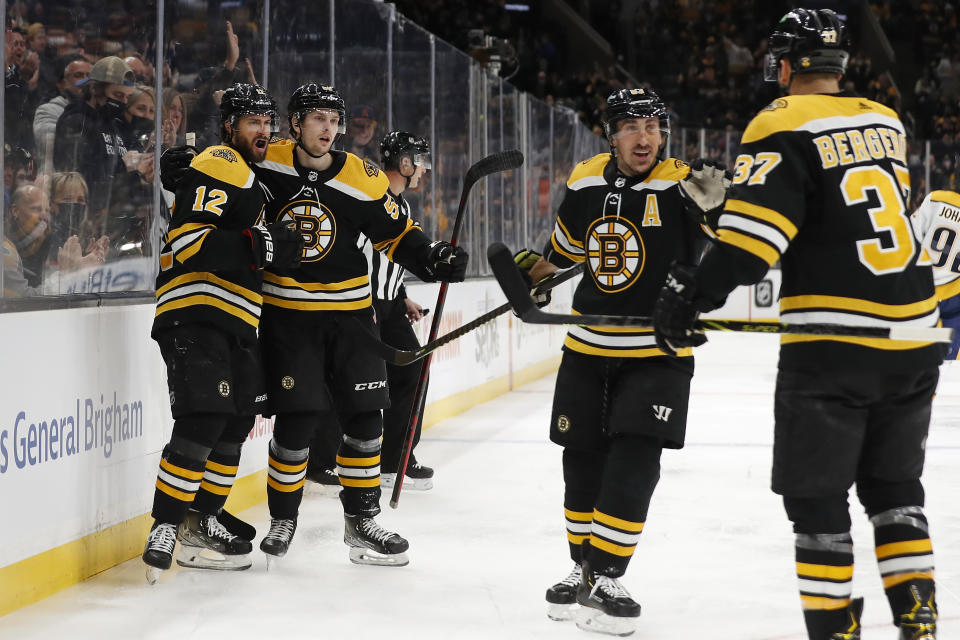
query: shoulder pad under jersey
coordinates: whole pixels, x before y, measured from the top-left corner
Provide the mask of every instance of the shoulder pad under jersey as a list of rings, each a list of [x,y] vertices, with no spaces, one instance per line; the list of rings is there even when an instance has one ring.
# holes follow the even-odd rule
[[[343,166],[337,175],[326,183],[327,185],[340,190],[360,200],[378,200],[384,196],[389,186],[389,180],[384,172],[368,160],[362,159],[352,153],[346,152],[346,158]]]
[[[230,147],[222,145],[208,147],[191,161],[191,168],[220,181],[241,188],[250,188],[255,180],[254,173],[238,152]]]
[[[611,153],[602,153],[578,163],[574,168],[567,182],[567,187],[573,190],[578,190],[585,187],[606,184],[603,174],[604,170],[611,158]]]

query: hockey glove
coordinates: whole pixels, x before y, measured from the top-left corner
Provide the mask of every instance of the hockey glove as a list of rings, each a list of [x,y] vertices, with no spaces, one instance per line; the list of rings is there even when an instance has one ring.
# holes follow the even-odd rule
[[[732,181],[732,174],[726,170],[723,164],[707,160],[697,159],[691,164],[689,174],[679,182],[680,190],[684,198],[698,209],[702,216],[721,208],[726,198],[726,191]]]
[[[421,248],[419,262],[427,272],[432,281],[449,282],[462,282],[465,278],[468,259],[468,253],[463,249],[444,241],[436,241]]]
[[[298,267],[300,263],[304,244],[302,235],[294,222],[279,222],[266,225],[260,225],[244,230],[244,234],[250,239],[253,258],[252,268],[259,269],[270,266],[286,269]]]
[[[694,277],[694,267],[673,262],[666,281],[654,306],[653,319],[656,344],[661,350],[675,357],[680,349],[702,345],[708,340],[703,332],[693,329],[700,312],[695,301],[696,287]]]
[[[548,305],[551,300],[551,293],[549,290],[542,292],[536,291],[532,282],[530,271],[536,263],[540,260],[542,255],[533,250],[524,248],[514,254],[514,260],[533,298],[538,308],[542,308]]]
[[[164,189],[175,193],[179,184],[189,171],[192,160],[198,154],[198,150],[191,146],[179,146],[170,148],[163,152],[160,159],[161,183]]]

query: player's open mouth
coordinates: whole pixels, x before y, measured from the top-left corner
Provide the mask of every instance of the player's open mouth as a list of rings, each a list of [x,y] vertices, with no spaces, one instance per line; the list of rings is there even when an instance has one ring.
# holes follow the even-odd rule
[[[266,149],[268,143],[267,139],[262,138],[255,140],[254,145],[258,150],[262,150]]]

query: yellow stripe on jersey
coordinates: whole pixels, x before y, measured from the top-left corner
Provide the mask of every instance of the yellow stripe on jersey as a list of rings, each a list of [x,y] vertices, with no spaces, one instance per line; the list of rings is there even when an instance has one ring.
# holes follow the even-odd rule
[[[604,169],[611,159],[611,153],[602,153],[577,164],[574,168],[567,182],[567,186],[569,187],[579,180],[585,178],[602,176]]]
[[[931,192],[929,197],[932,201],[941,202],[956,207],[960,207],[960,193],[944,190],[936,190]]]
[[[612,357],[631,357],[635,358],[654,357],[667,355],[663,351],[656,347],[629,349],[616,349],[591,345],[586,344],[574,338],[568,334],[565,339],[563,346],[573,351],[589,355]],[[680,357],[692,356],[692,348],[682,348],[677,351],[677,356]]]
[[[346,160],[343,167],[334,179],[362,192],[372,200],[378,200],[383,197],[389,186],[389,180],[383,171],[368,161],[362,159],[352,153],[346,152]]]
[[[296,144],[293,140],[285,139],[274,142],[272,140],[268,146],[265,161],[278,163],[293,167],[293,155]]]
[[[311,311],[340,311],[364,309],[372,305],[372,301],[370,294],[361,299],[350,301],[308,301],[280,298],[269,295],[264,295],[264,304],[266,305],[296,310]]]
[[[728,199],[724,207],[724,211],[729,211],[743,214],[767,223],[775,227],[789,239],[792,240],[796,235],[798,231],[796,225],[785,216],[775,210],[748,202],[736,199]]]
[[[389,247],[385,255],[388,259],[392,261],[396,250],[404,236],[414,229],[420,229],[419,225],[415,224],[414,221],[408,218],[406,222],[406,227],[400,234],[393,239],[374,245],[374,249],[381,252],[384,248]]]
[[[636,533],[642,532],[644,526],[644,522],[638,522],[630,521],[612,516],[594,509],[593,516],[593,520],[602,524],[614,527],[621,530]]]
[[[777,99],[758,113],[749,124],[743,135],[741,144],[746,144],[760,140],[777,133],[793,131],[812,121],[833,117],[848,117],[871,113],[899,120],[897,114],[889,108],[865,98],[857,97],[842,97],[818,94],[788,96]]]
[[[205,228],[214,229],[215,225],[204,223],[185,223],[168,231],[165,237],[165,242],[169,244],[173,242],[178,237],[192,231]]]
[[[884,304],[856,298],[821,295],[802,295],[786,297],[781,300],[780,307],[781,313],[790,311],[805,310],[816,308],[837,309],[870,314],[888,318],[903,318],[921,316],[931,312],[937,308],[937,297],[933,296],[923,301],[905,304]]]
[[[569,243],[573,246],[578,248],[583,249],[584,245],[582,241],[577,240],[568,230],[561,220],[558,218],[556,222],[557,225],[560,229]]]
[[[797,562],[796,567],[797,575],[806,578],[814,578],[834,580],[852,580],[854,569],[853,565],[838,566],[813,564],[809,563]]]
[[[302,282],[290,277],[280,276],[268,271],[264,271],[264,281],[273,284],[290,288],[294,288],[306,291],[340,291],[355,288],[362,287],[369,284],[369,274],[338,282],[326,283]]]
[[[158,299],[164,294],[174,288],[192,282],[210,282],[239,295],[260,306],[263,297],[258,293],[237,284],[228,281],[212,273],[206,272],[196,272],[185,274],[172,279],[156,290],[156,296]]]
[[[780,259],[780,254],[778,250],[765,242],[730,229],[722,228],[717,231],[717,236],[721,242],[729,244],[745,251],[759,258],[771,266]]]
[[[643,182],[649,182],[654,180],[675,181],[681,180],[689,174],[690,170],[690,166],[683,161],[673,158],[666,158],[655,166],[649,175]]]
[[[932,544],[930,539],[920,539],[883,544],[877,547],[875,551],[877,559],[882,560],[893,556],[919,554],[932,552]]]
[[[585,262],[585,255],[581,254],[572,254],[566,251],[556,240],[555,233],[551,237],[551,244],[555,251],[573,262]]]
[[[960,277],[952,281],[935,287],[938,300],[946,300],[960,294]]]
[[[218,309],[236,317],[255,328],[259,327],[259,318],[240,308],[212,295],[200,294],[196,294],[172,300],[158,305],[155,314],[155,318],[166,312],[197,305],[203,305],[212,306]]]
[[[857,345],[875,349],[895,351],[898,350],[907,350],[921,348],[935,343],[931,342],[907,341],[876,338],[832,337],[809,335],[781,335],[780,345],[825,340],[835,342],[843,342],[849,344]]]
[[[895,574],[882,578],[884,588],[888,589],[893,586],[906,582],[919,579],[926,580],[934,580],[934,571],[930,570],[931,571],[914,572],[910,572]]]
[[[250,167],[237,152],[228,146],[216,145],[207,148],[193,159],[191,163],[192,168],[216,179],[239,188],[250,188],[254,183],[255,177]]]
[[[802,608],[808,610],[834,610],[846,608],[851,603],[851,598],[847,597],[841,598],[831,598],[820,596],[809,596],[800,594]]]

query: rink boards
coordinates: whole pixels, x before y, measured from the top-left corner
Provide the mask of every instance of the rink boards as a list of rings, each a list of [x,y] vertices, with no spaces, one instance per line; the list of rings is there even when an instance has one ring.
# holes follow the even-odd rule
[[[4,361],[0,377],[0,500],[6,525],[0,532],[0,616],[140,554],[149,524],[148,518],[160,452],[172,427],[162,358],[148,334],[153,316],[153,305],[134,305],[0,314]],[[424,424],[428,426],[552,371],[558,364],[564,327],[524,325],[509,313],[437,351],[431,367],[431,382]],[[265,499],[265,467],[273,420],[260,418],[245,443],[239,475],[227,507],[237,512]],[[481,279],[450,287],[441,324],[440,335],[505,302],[493,280]],[[780,281],[734,292],[719,316],[758,319],[775,317],[774,304]],[[437,285],[410,285],[409,297],[434,310],[416,328],[424,342],[435,312]],[[572,284],[555,290],[553,309],[569,309]]]

